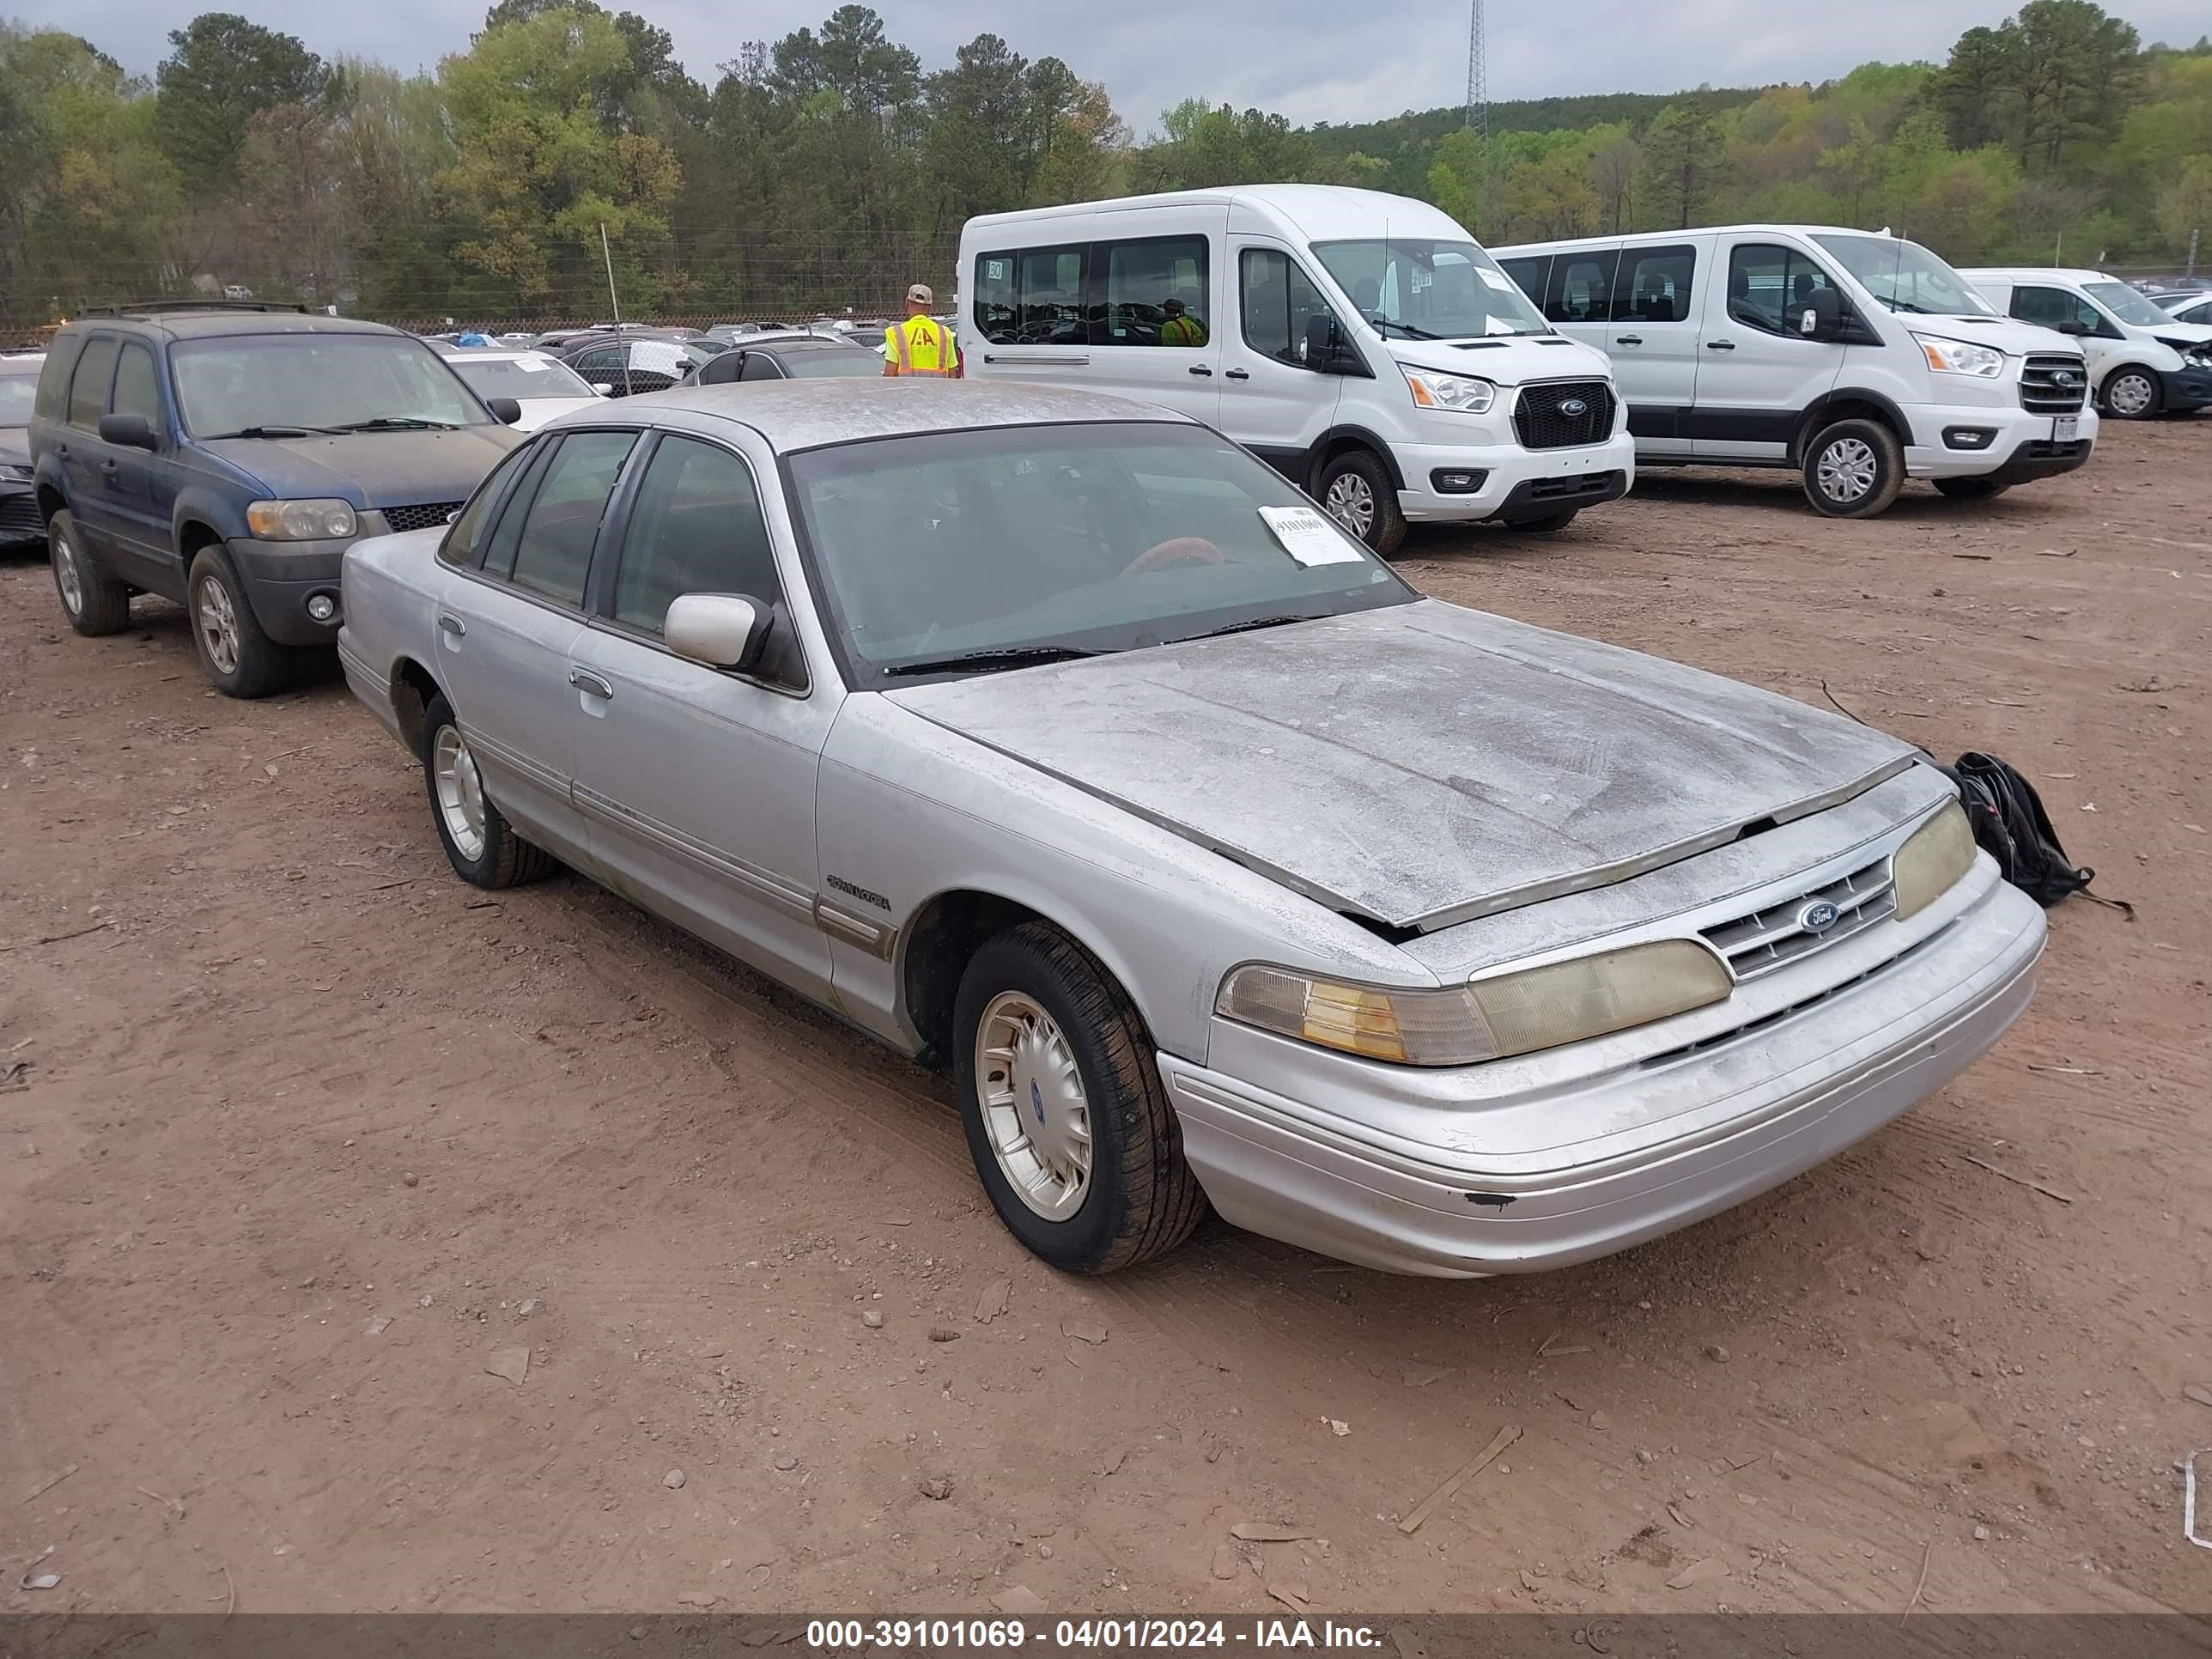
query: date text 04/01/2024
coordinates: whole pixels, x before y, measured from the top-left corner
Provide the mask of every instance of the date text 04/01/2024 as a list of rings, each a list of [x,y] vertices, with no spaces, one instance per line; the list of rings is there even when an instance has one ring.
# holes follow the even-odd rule
[[[1266,1649],[1318,1648],[1372,1650],[1382,1645],[1382,1633],[1368,1626],[1279,1618],[1250,1620],[1122,1618],[1060,1620],[1049,1626],[1018,1618],[966,1620],[940,1618],[916,1620],[826,1620],[809,1622],[806,1645],[814,1650],[933,1648],[1019,1649],[1033,1642],[1061,1649],[1105,1650],[1128,1648],[1176,1649],[1225,1648],[1232,1644]]]

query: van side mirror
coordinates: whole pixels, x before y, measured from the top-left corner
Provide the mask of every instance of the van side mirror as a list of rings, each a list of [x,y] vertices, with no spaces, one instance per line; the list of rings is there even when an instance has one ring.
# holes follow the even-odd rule
[[[1803,337],[1818,341],[1833,343],[1841,341],[1845,331],[1841,295],[1832,288],[1815,288],[1798,308],[1798,329]]]
[[[2054,325],[2057,331],[2063,334],[2078,337],[2087,335],[2089,331],[2088,327],[2077,318],[2069,317],[2061,320]]]
[[[758,668],[769,635],[772,614],[769,608],[749,596],[722,593],[691,593],[680,596],[670,604],[663,629],[664,641],[677,654],[715,668],[750,674]]]
[[[103,442],[119,447],[135,447],[151,453],[158,449],[157,439],[148,416],[138,413],[116,413],[101,416],[98,423],[98,435]]]
[[[1305,368],[1325,373],[1343,373],[1349,351],[1334,315],[1324,312],[1310,315],[1306,320],[1304,337],[1301,343],[1300,359]]]

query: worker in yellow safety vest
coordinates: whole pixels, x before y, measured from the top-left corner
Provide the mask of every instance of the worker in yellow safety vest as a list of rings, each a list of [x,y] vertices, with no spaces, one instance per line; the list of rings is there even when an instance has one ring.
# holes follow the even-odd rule
[[[1208,342],[1206,330],[1200,320],[1189,313],[1182,300],[1170,297],[1162,307],[1164,319],[1158,332],[1161,345],[1173,347],[1201,347]]]
[[[933,292],[927,285],[916,283],[907,290],[907,320],[886,327],[885,376],[963,377],[963,367],[951,330],[929,314],[934,304]]]

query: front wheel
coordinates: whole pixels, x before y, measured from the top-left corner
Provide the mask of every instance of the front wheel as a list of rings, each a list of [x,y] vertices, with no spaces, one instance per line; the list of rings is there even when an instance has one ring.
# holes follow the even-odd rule
[[[985,943],[963,973],[955,1004],[956,1078],[971,1158],[1003,1224],[1036,1255],[1064,1271],[1102,1274],[1162,1255],[1185,1239],[1206,1212],[1204,1194],[1182,1155],[1179,1127],[1160,1078],[1155,1052],[1135,1006],[1091,956],[1054,927],[1041,921],[1024,924]]]
[[[1905,481],[1905,459],[1901,444],[1889,428],[1870,420],[1847,419],[1821,428],[1807,446],[1802,465],[1803,489],[1810,503],[1824,515],[1847,518],[1873,517],[1887,510],[1896,500]]]
[[[82,533],[67,508],[56,511],[47,526],[51,564],[57,592],[72,629],[80,635],[94,637],[121,632],[130,623],[130,593],[127,586],[95,565],[84,550]]]
[[[300,661],[297,652],[272,640],[260,624],[226,552],[210,545],[193,557],[187,579],[187,605],[196,650],[204,675],[219,691],[235,699],[258,699],[289,686],[299,677]]]
[[[2123,366],[2106,380],[2100,398],[2106,415],[2121,420],[2142,420],[2153,417],[2159,410],[2158,386],[2148,371],[2137,367]]]
[[[1317,483],[1317,496],[1324,510],[1377,554],[1386,555],[1397,550],[1406,536],[1407,524],[1387,469],[1377,457],[1365,449],[1350,449],[1327,463]]]

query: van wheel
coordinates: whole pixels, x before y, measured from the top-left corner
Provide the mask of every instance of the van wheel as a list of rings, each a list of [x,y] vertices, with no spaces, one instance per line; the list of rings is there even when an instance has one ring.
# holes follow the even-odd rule
[[[1821,428],[1807,447],[1802,467],[1803,489],[1815,509],[1828,516],[1857,518],[1875,516],[1888,509],[1900,492],[1905,475],[1902,447],[1891,429],[1874,421],[1850,418]]]
[[[1506,528],[1514,532],[1537,533],[1551,533],[1565,528],[1574,521],[1579,512],[1579,508],[1565,510],[1545,515],[1506,521]]]
[[[971,1157],[988,1194],[1004,1224],[1033,1254],[1063,1271],[1103,1274],[1164,1254],[1186,1238],[1206,1212],[1206,1199],[1182,1153],[1178,1124],[1158,1073],[1156,1051],[1133,1003],[1091,956],[1048,922],[1032,921],[990,939],[977,951],[963,972],[955,1006],[955,1076]]]
[[[518,836],[483,790],[473,754],[449,704],[441,694],[432,697],[425,708],[421,755],[434,823],[451,865],[464,879],[483,889],[497,890],[542,878],[558,867],[552,855]]]
[[[1937,478],[1934,483],[1937,492],[1951,499],[1970,501],[1990,499],[2000,495],[2011,487],[2008,483],[1999,483],[1985,477],[1967,477]]]
[[[2101,391],[2101,400],[2106,415],[2123,420],[2139,420],[2151,418],[2159,411],[2158,387],[2149,374],[2139,367],[2123,366],[2107,378]]]
[[[1398,549],[1404,538],[1407,527],[1388,472],[1380,459],[1367,449],[1353,448],[1340,453],[1325,465],[1317,483],[1318,499],[1324,510],[1376,553],[1386,555]]]
[[[257,699],[288,687],[297,677],[300,665],[296,652],[270,639],[260,625],[226,552],[213,545],[203,548],[191,562],[187,579],[186,601],[196,651],[205,678],[223,695],[241,699]]]
[[[100,569],[84,551],[82,538],[69,510],[62,509],[54,514],[47,526],[51,564],[57,592],[72,629],[82,635],[94,637],[115,634],[130,625],[128,586]]]

